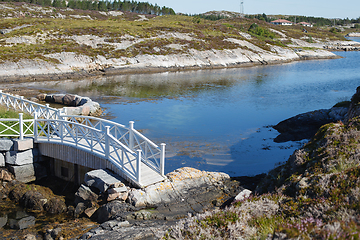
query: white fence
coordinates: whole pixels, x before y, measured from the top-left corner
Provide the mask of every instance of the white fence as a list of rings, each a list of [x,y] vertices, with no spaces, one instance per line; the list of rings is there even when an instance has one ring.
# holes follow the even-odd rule
[[[18,135],[21,139],[25,136],[34,136],[36,142],[42,141],[55,142],[74,146],[91,152],[108,160],[118,168],[125,172],[129,177],[140,183],[141,161],[164,177],[165,151],[165,144],[163,143],[159,146],[134,129],[134,122],[129,122],[129,127],[107,120],[94,117],[64,115],[62,111],[27,100],[22,97],[14,96],[4,93],[0,89],[0,103],[9,108],[26,112],[34,115],[34,119],[23,120],[23,114],[19,113],[19,119],[0,119],[0,136],[17,137]],[[11,122],[15,124],[8,124]]]

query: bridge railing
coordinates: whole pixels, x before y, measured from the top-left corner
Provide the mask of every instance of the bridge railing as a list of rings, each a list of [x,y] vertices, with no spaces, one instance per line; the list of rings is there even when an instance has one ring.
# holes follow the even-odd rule
[[[86,116],[82,116],[62,115],[61,117],[67,120],[67,121],[81,124],[100,130],[104,131],[104,129],[109,128],[109,132],[113,137],[133,151],[141,150],[142,154],[141,158],[143,162],[153,169],[158,172],[162,175],[164,175],[165,149],[166,144],[161,142],[160,147],[147,138],[141,133],[134,129],[134,122],[132,121],[129,122],[129,127],[104,119],[94,117]]]
[[[21,141],[24,137],[33,136],[34,134],[34,120],[32,119],[23,119],[23,113],[19,113],[19,118],[15,118],[13,119],[9,118],[5,119],[0,119],[0,136],[3,137],[19,137]]]
[[[141,170],[141,152],[135,152],[119,141],[110,133],[108,125],[104,131],[75,122],[71,122],[64,120],[36,119],[34,129],[35,142],[61,142],[61,144],[69,145],[73,145],[86,151],[89,151],[111,162],[115,166],[123,171],[131,178],[140,184],[141,182],[140,174]]]
[[[4,93],[0,89],[0,104],[4,105],[8,108],[10,108],[14,110],[20,111],[28,113],[32,115],[35,113],[37,113],[38,118],[51,119],[57,119],[61,115],[61,111],[58,109],[50,107],[49,104],[44,105],[37,103],[31,101],[23,98],[23,96],[15,96],[10,94]]]

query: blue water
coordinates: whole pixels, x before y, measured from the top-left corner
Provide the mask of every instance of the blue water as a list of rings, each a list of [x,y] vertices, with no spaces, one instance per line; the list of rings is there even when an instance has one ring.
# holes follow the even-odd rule
[[[270,127],[285,119],[300,113],[330,107],[340,101],[349,100],[360,83],[360,52],[335,52],[344,58],[329,60],[316,60],[295,62],[287,64],[233,69],[191,71],[170,73],[144,74],[104,77],[74,81],[51,82],[52,86],[38,83],[37,87],[46,88],[46,87],[89,96],[97,100],[105,110],[106,117],[123,124],[133,120],[137,129],[141,129],[145,135],[157,143],[165,142],[167,147],[165,172],[169,172],[179,167],[193,167],[203,170],[226,172],[232,176],[251,175],[267,172],[280,162],[286,161],[294,150],[302,146],[305,141],[300,142],[274,143],[273,139],[277,136],[277,132]]]

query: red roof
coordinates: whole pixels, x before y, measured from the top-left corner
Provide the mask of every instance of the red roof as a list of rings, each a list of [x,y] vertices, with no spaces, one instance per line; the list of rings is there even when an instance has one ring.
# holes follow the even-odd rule
[[[273,23],[289,23],[294,24],[292,22],[284,19],[278,19],[270,22]]]

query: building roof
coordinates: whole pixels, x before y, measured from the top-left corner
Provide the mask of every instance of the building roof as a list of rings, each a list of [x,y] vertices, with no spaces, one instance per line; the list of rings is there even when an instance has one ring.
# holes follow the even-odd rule
[[[293,24],[293,22],[283,19],[278,19],[270,22],[273,23],[289,23]]]
[[[312,25],[310,23],[304,22],[300,22],[297,24],[306,25]]]

